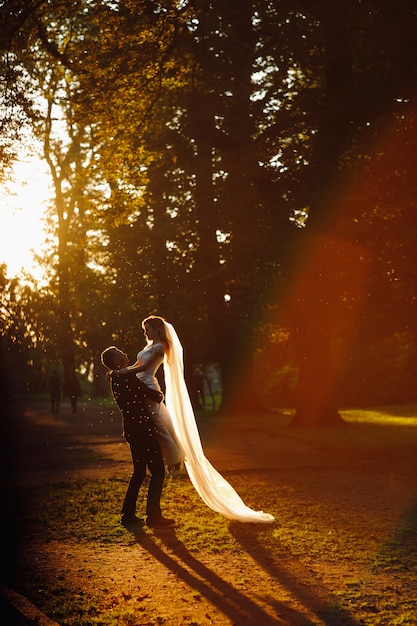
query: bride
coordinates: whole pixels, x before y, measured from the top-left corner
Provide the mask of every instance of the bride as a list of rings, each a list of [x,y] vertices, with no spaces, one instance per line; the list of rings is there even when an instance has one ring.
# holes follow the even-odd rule
[[[163,362],[164,368],[166,391],[166,405],[161,401],[158,417],[165,425],[179,445],[187,472],[194,487],[206,505],[230,519],[246,522],[256,522],[269,523],[275,519],[271,514],[253,510],[246,505],[234,489],[211,464],[204,454],[194,414],[184,377],[183,360],[183,349],[176,332],[172,325],[159,316],[152,315],[143,320],[142,324],[147,340],[147,346],[137,354],[137,363],[130,368],[138,371],[137,375],[144,383],[153,388],[161,389],[155,374]]]

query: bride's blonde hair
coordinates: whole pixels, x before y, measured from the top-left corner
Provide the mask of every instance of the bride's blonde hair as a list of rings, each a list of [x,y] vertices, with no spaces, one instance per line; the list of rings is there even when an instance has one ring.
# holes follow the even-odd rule
[[[145,331],[145,325],[147,324],[156,331],[158,338],[164,346],[167,353],[168,353],[171,347],[171,343],[168,338],[166,332],[165,321],[162,317],[154,315],[150,315],[142,321],[142,327]]]

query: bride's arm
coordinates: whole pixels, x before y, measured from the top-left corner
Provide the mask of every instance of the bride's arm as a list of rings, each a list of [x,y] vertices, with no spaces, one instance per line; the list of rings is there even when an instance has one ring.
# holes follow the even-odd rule
[[[119,369],[117,373],[121,373],[134,372],[136,373],[144,371],[156,360],[162,356],[163,356],[163,348],[155,345],[156,350],[149,350],[142,355],[141,359],[137,360],[135,364],[131,365],[126,368]]]
[[[144,371],[147,367],[154,359],[153,359],[149,361],[146,365],[141,361],[136,362],[135,364],[119,370],[119,373],[138,372]]]
[[[107,378],[111,378],[115,375],[122,374],[122,375],[134,372],[135,373],[142,371],[144,369],[142,361],[138,361],[133,365],[129,366],[125,368],[123,368],[111,370],[107,372],[106,373]]]

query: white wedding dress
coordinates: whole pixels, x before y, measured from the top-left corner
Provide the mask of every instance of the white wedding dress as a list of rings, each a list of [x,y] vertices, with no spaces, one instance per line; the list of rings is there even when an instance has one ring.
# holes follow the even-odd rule
[[[148,400],[152,413],[152,420],[158,431],[158,437],[165,463],[168,467],[177,465],[184,460],[184,453],[179,442],[178,442],[172,422],[171,416],[163,402],[159,403]],[[164,347],[160,342],[146,347],[137,354],[137,361],[146,368],[135,375],[145,384],[151,388],[160,391],[160,386],[156,376],[157,371],[164,360]]]
[[[244,522],[261,523],[269,523],[275,520],[271,514],[249,508],[234,489],[211,464],[204,454],[190,398],[184,377],[183,358],[183,350],[175,330],[171,324],[164,322],[167,337],[171,345],[168,355],[162,356],[163,348],[162,344],[154,344],[147,347],[138,354],[138,359],[145,363],[149,360],[149,368],[145,371],[139,373],[141,380],[151,386],[158,385],[155,375],[156,371],[163,359],[166,388],[166,407],[162,402],[160,415],[163,420],[168,419],[168,425],[173,428],[176,438],[185,454],[184,463],[191,481],[195,489],[207,506],[230,519]],[[159,351],[160,359],[150,360],[151,355],[150,350]]]

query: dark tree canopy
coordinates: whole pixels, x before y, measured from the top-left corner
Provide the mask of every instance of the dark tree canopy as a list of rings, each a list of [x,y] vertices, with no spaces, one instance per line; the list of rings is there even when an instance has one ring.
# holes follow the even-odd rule
[[[141,343],[140,319],[157,311],[177,326],[191,364],[218,362],[222,371],[224,407],[228,410],[256,410],[279,375],[277,361],[266,356],[282,348],[298,379],[295,424],[340,424],[338,409],[341,399],[355,394],[353,363],[365,364],[365,357],[396,335],[399,354],[407,354],[409,375],[415,374],[415,278],[413,217],[415,209],[415,109],[417,9],[411,1],[383,0],[287,2],[280,0],[197,0],[179,3],[139,1],[15,2],[3,9],[2,71],[9,81],[3,97],[13,104],[2,134],[5,140],[18,133],[21,113],[43,141],[55,188],[54,209],[58,248],[48,261],[52,273],[48,293],[56,294],[55,308],[63,322],[54,332],[67,361],[63,369],[73,370],[82,363],[94,362],[105,343],[118,341],[134,352]],[[65,140],[54,129],[59,109]],[[369,348],[362,345],[363,336],[369,336]],[[260,386],[257,371],[265,372]],[[34,114],[32,92],[38,104]]]

